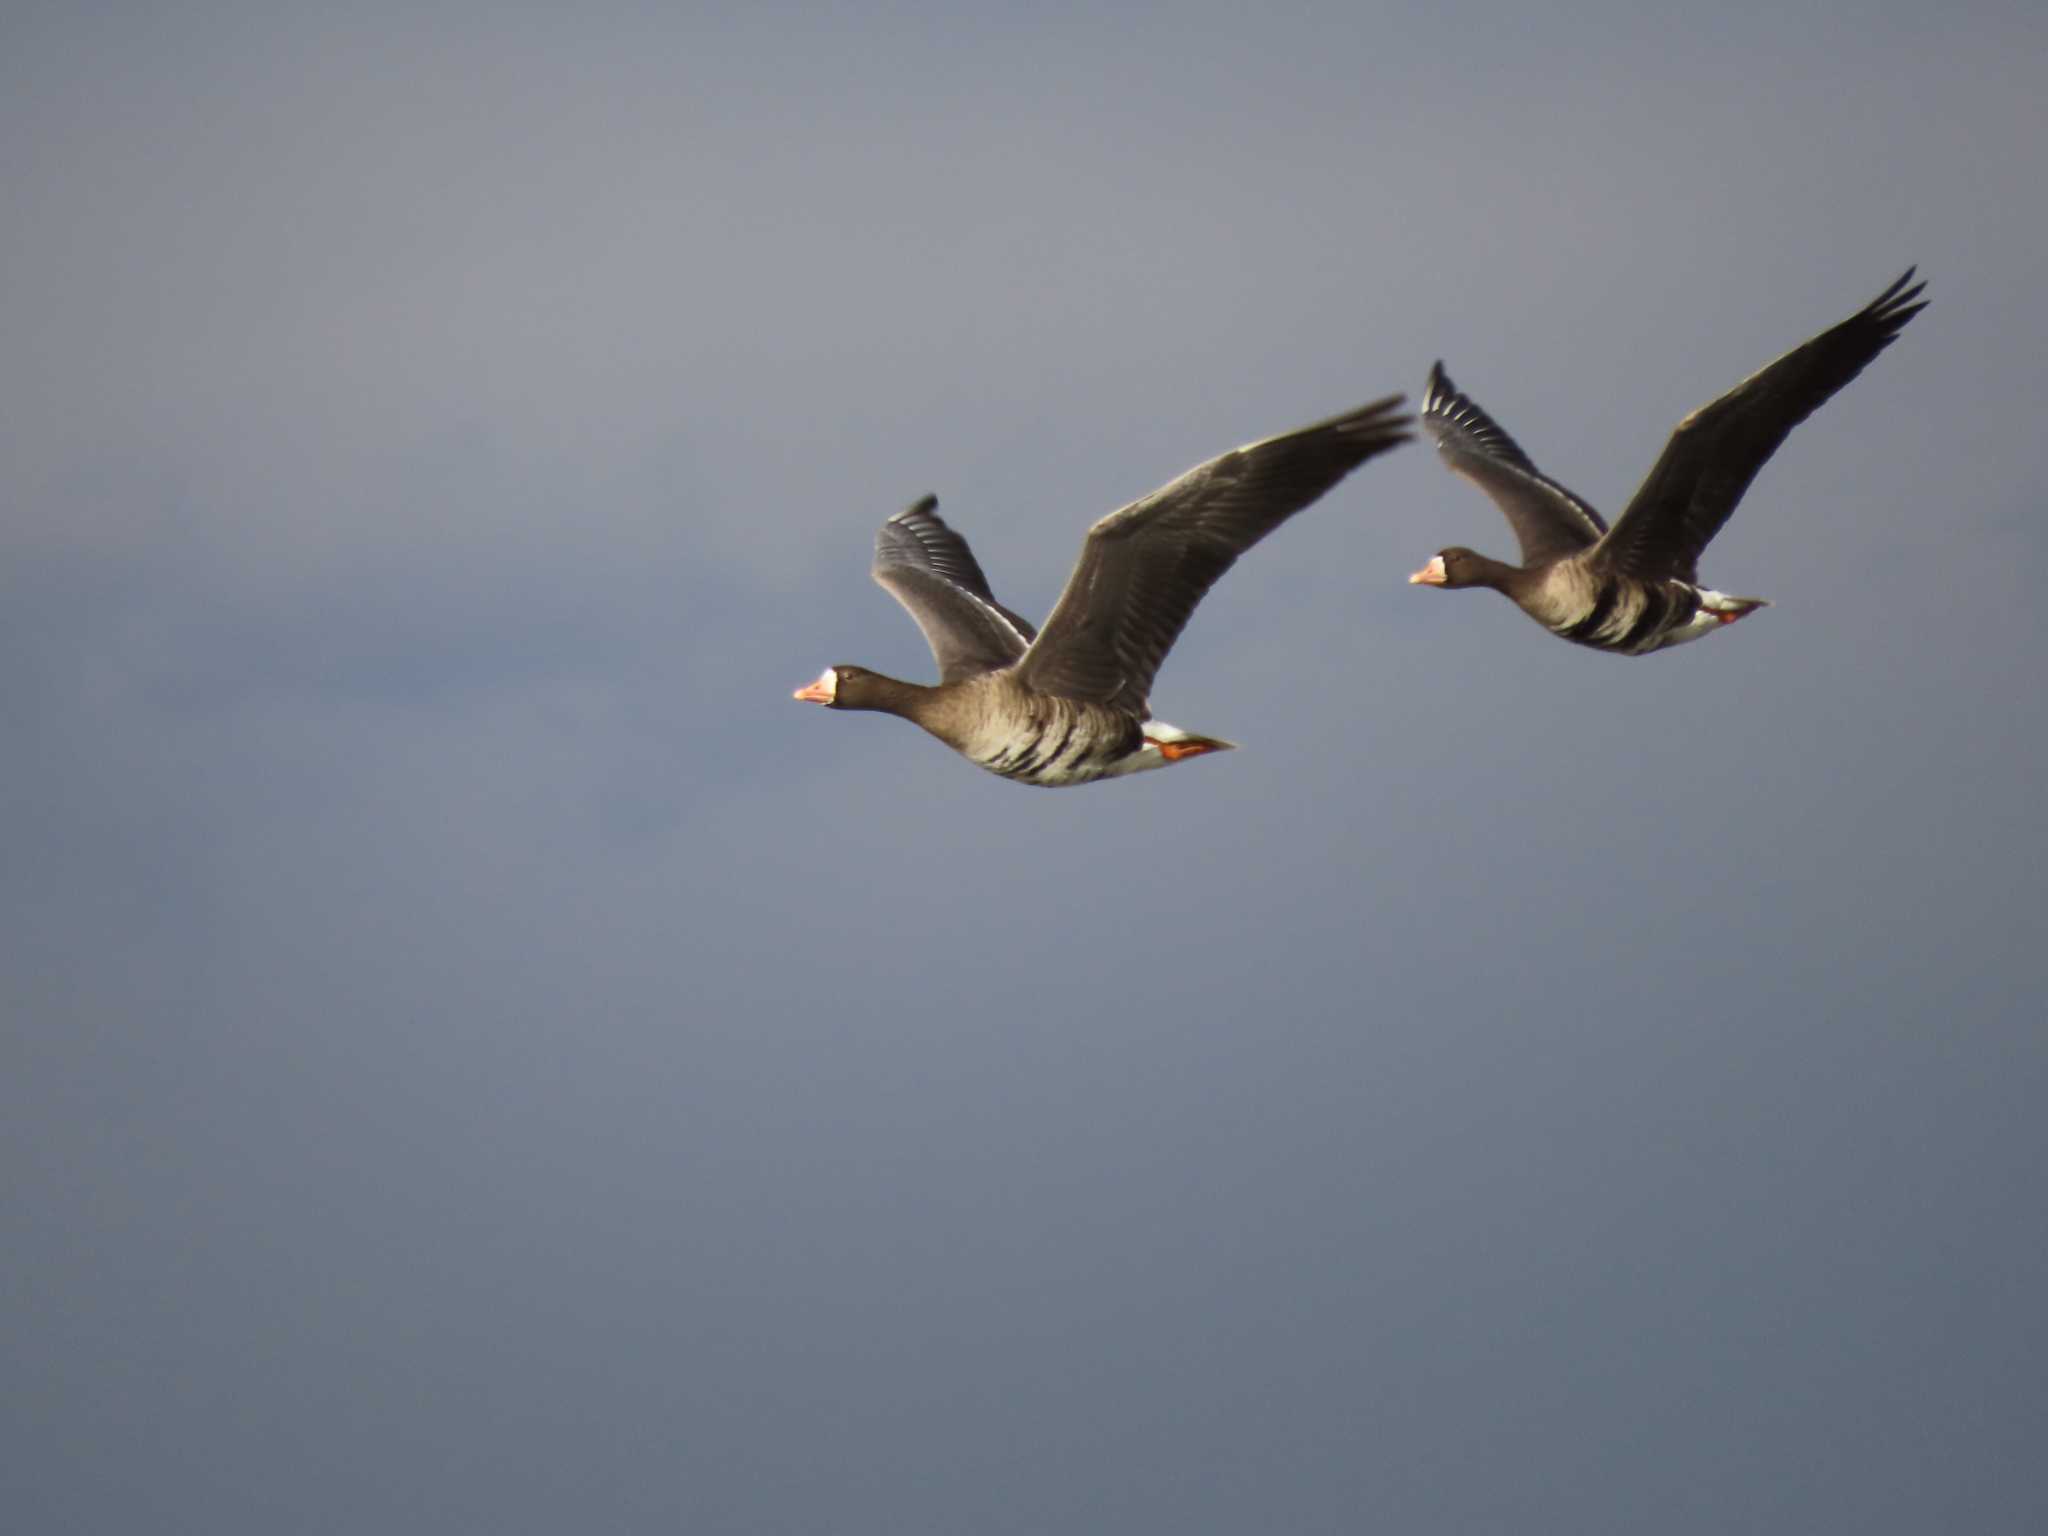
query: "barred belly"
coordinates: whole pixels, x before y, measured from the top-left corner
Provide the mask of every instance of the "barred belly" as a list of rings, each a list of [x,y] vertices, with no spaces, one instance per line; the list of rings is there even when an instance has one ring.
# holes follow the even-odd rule
[[[1638,655],[1653,651],[1673,641],[1675,634],[1688,624],[1701,605],[1698,590],[1685,582],[1610,581],[1599,584],[1590,608],[1574,619],[1550,623],[1546,627],[1561,638],[1597,649],[1625,655]]]
[[[1001,729],[968,744],[964,753],[978,765],[1011,781],[1043,787],[1059,787],[1115,776],[1154,764],[1142,761],[1143,735],[1137,724],[1121,714],[1061,699],[1041,698],[1028,719],[1000,721]]]

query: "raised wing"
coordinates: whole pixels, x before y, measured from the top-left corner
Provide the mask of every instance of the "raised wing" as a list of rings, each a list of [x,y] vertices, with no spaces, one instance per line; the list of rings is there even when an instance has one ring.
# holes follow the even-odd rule
[[[1598,514],[1580,498],[1540,472],[1514,440],[1476,403],[1458,390],[1438,360],[1429,372],[1419,419],[1449,469],[1479,485],[1506,516],[1519,541],[1525,568],[1581,551],[1598,541],[1608,529]]]
[[[1926,304],[1912,267],[1861,311],[1781,357],[1679,423],[1663,453],[1602,545],[1601,557],[1627,574],[1650,578],[1675,577],[1696,582],[1698,556],[1725,523],[1757,473],[1795,426],[1859,374]]]
[[[1154,675],[1203,595],[1246,549],[1322,496],[1364,461],[1408,439],[1409,418],[1396,394],[1323,422],[1232,450],[1187,472],[1157,491],[1101,519],[1088,531],[1080,558],[1043,630],[1020,665],[1020,679],[1041,692],[1144,712]]]
[[[966,541],[937,515],[937,498],[928,495],[887,520],[878,532],[872,576],[901,603],[922,630],[932,650],[944,683],[1008,666],[1024,654],[1035,634],[1030,624],[997,602]]]

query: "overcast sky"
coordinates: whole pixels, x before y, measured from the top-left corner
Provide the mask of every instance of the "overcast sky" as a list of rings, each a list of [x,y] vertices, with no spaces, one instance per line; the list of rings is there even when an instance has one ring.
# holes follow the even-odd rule
[[[1027,7],[20,6],[0,26],[0,1283],[0,1502],[18,1531],[855,1533],[2030,1532],[2048,1529],[2048,904],[2043,261],[2048,13],[2026,4],[1539,8],[1470,6]],[[1495,595],[1414,590],[1405,575],[1445,543],[1513,551],[1500,514],[1416,446],[1374,462],[1236,567],[1201,608],[1152,695],[1162,716],[1246,748],[1135,779],[1048,793],[983,775],[901,722],[790,701],[829,662],[932,675],[919,633],[866,573],[878,521],[930,490],[1018,611],[1047,610],[1092,519],[1221,449],[1420,383],[1437,356],[1551,474],[1616,514],[1682,414],[1864,303],[1918,261],[1933,307],[1781,450],[1703,561],[1707,581],[1775,606],[1704,643],[1630,662],[1556,643]]]

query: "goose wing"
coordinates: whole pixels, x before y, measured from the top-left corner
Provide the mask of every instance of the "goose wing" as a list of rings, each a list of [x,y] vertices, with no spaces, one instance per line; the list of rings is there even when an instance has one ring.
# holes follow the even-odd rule
[[[1775,360],[1711,403],[1691,413],[1677,427],[1661,456],[1603,543],[1600,557],[1627,574],[1653,579],[1673,576],[1696,582],[1698,556],[1724,524],[1760,469],[1798,424],[1858,375],[1926,304],[1912,267],[1861,311]]]
[[[1079,559],[1044,628],[1019,665],[1020,680],[1040,692],[1146,713],[1146,698],[1158,669],[1202,597],[1239,556],[1293,515],[1313,503],[1362,463],[1408,439],[1410,419],[1395,394],[1331,419],[1226,452],[1093,524]]]
[[[906,609],[924,633],[945,683],[1010,665],[1025,653],[1036,633],[1027,622],[997,602],[967,542],[938,516],[936,498],[928,495],[886,521],[877,534],[872,576]]]
[[[1593,508],[1559,483],[1542,474],[1514,440],[1471,398],[1459,391],[1438,360],[1427,377],[1420,419],[1447,467],[1481,487],[1506,516],[1519,541],[1524,567],[1534,566],[1590,548],[1608,529]]]

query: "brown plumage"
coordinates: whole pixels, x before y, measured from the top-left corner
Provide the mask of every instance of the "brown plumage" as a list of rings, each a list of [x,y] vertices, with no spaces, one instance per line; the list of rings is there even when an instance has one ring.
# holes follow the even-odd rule
[[[1458,546],[1446,548],[1410,580],[1445,587],[1485,586],[1501,592],[1559,637],[1610,652],[1639,655],[1697,638],[1766,605],[1763,599],[1733,597],[1698,585],[1697,561],[1763,466],[1795,427],[1864,369],[1926,305],[1911,268],[1865,308],[1783,356],[1683,420],[1626,510],[1610,530],[1590,505],[1541,472],[1509,436],[1435,364],[1426,384],[1421,420],[1449,468],[1481,486],[1506,515],[1522,547],[1522,565],[1509,565]]]
[[[1021,782],[1054,787],[1150,769],[1233,744],[1181,730],[1150,716],[1148,693],[1159,668],[1203,595],[1247,549],[1330,490],[1358,465],[1408,439],[1410,422],[1397,394],[1317,424],[1228,451],[1092,525],[1076,565],[1041,632],[997,602],[966,541],[937,515],[935,498],[927,497],[885,522],[877,538],[873,575],[907,610],[927,637],[941,674],[937,687],[924,687],[851,666],[834,666],[794,696],[842,709],[877,710],[910,720],[986,769]]]

